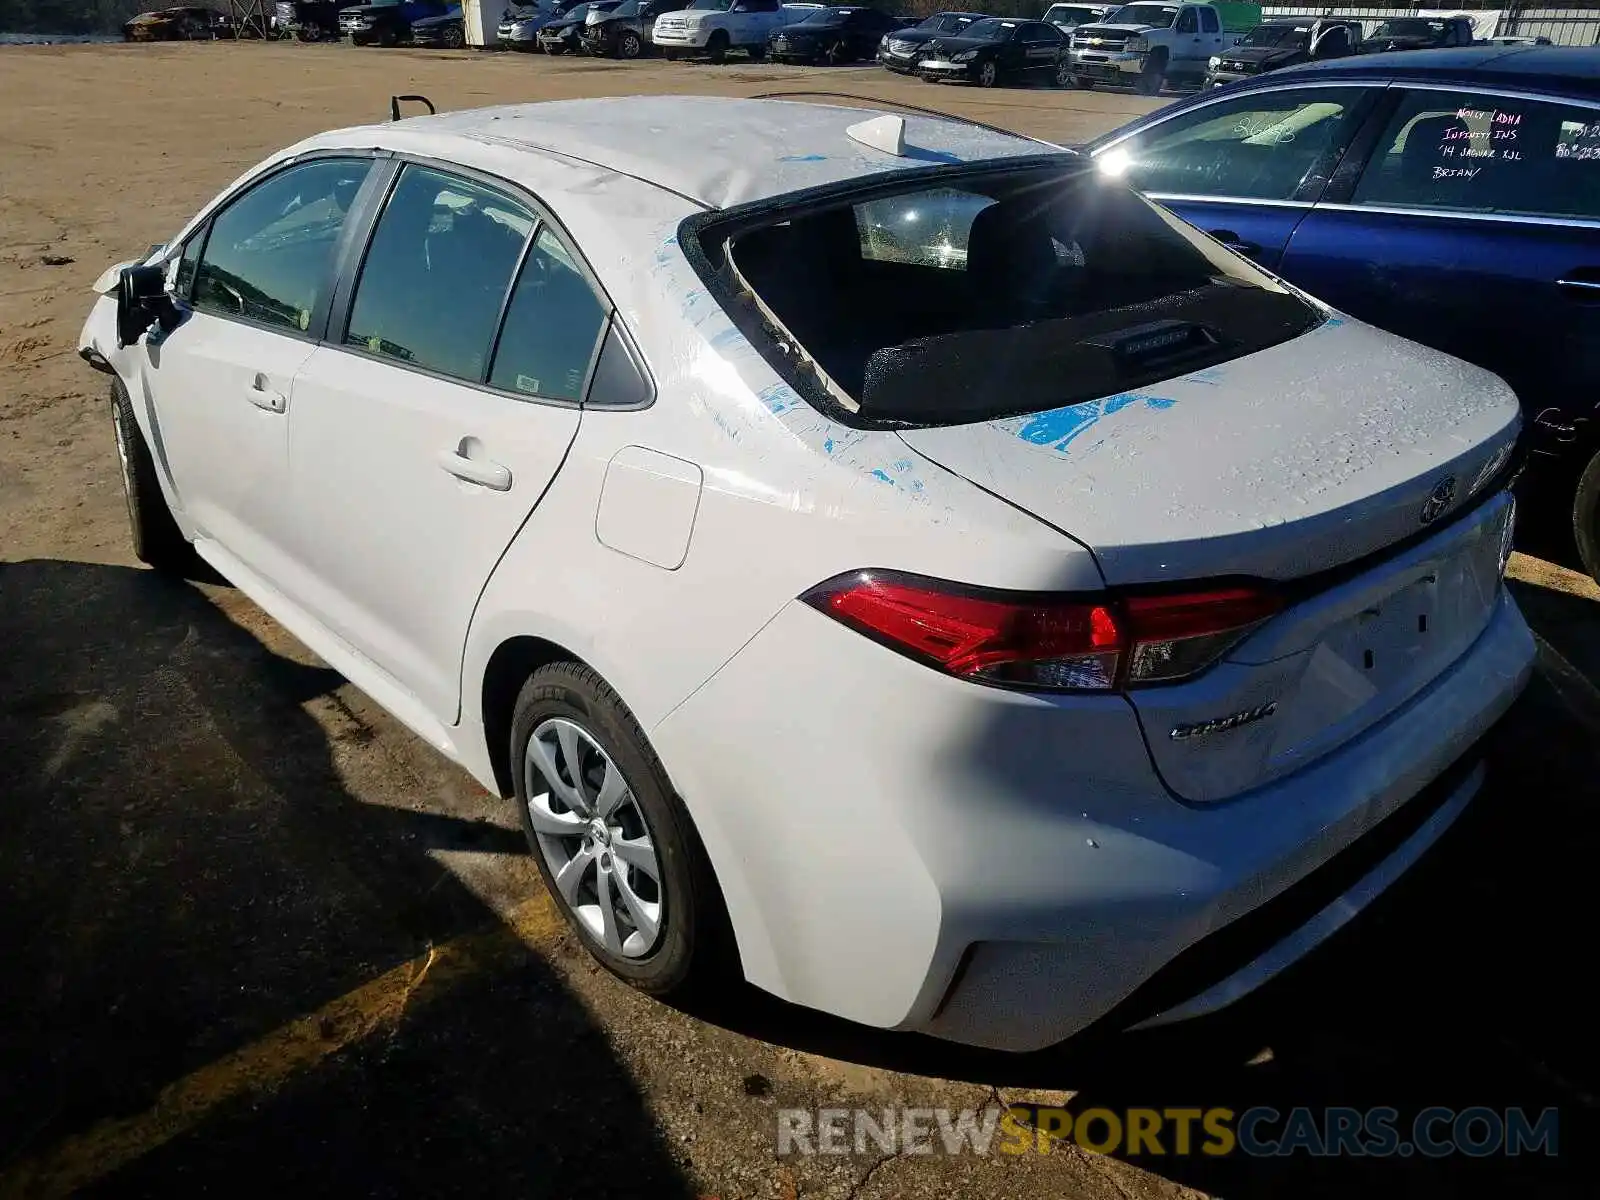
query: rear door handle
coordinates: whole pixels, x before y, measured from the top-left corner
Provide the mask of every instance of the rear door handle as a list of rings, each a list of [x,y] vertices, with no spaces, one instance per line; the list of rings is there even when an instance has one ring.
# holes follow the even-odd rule
[[[1210,230],[1210,235],[1219,241],[1227,248],[1235,252],[1249,256],[1253,256],[1259,253],[1262,248],[1257,244],[1242,240],[1234,231],[1224,229]]]
[[[287,398],[282,394],[271,388],[266,376],[261,373],[256,373],[252,384],[246,391],[246,395],[252,404],[268,412],[282,413],[286,410]]]
[[[1557,286],[1577,298],[1600,300],[1600,281],[1595,280],[1568,278],[1557,278]]]
[[[471,459],[458,447],[440,454],[437,461],[441,468],[460,479],[500,492],[508,491],[512,484],[512,473],[506,466],[492,461]]]

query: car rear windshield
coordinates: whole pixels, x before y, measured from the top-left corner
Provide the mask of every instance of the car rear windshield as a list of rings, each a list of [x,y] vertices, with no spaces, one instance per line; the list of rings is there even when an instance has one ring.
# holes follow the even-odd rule
[[[948,171],[921,181],[871,187],[785,211],[778,202],[690,219],[682,237],[708,284],[748,338],[808,401],[842,419],[885,425],[951,424],[1050,409],[1105,396],[1248,354],[1296,336],[1322,319],[1316,310],[1285,287],[1116,181],[1079,163]]]

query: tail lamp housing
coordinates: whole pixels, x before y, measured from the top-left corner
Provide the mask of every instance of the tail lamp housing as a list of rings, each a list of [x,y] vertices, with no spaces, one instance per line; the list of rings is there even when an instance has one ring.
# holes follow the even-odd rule
[[[1233,584],[1169,591],[1060,595],[989,590],[887,571],[861,570],[824,582],[801,597],[806,603],[877,642],[950,675],[995,685],[1047,691],[1099,691],[1183,681],[1204,672],[1256,627],[1285,607],[1282,597],[1265,588]]]

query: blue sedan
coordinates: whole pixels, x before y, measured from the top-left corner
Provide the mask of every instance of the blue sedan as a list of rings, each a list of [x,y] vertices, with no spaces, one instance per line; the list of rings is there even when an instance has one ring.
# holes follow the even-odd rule
[[[1353,57],[1283,70],[1180,100],[1088,145],[1103,169],[1125,177],[1185,219],[1308,291],[1357,317],[1491,369],[1512,384],[1524,406],[1531,450],[1564,458],[1579,477],[1572,513],[1578,549],[1587,570],[1600,580],[1600,48],[1486,46]]]

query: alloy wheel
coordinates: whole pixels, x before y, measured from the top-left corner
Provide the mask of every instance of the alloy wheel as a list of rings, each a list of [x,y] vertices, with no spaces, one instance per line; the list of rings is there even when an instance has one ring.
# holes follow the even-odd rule
[[[998,73],[996,64],[992,60],[984,62],[980,67],[978,81],[981,87],[991,87],[995,85]]]
[[[643,958],[656,946],[663,923],[665,904],[655,843],[643,812],[620,768],[583,727],[565,718],[549,718],[536,727],[527,744],[524,765],[528,813],[541,854],[560,897],[584,928],[609,952],[623,958]]]

